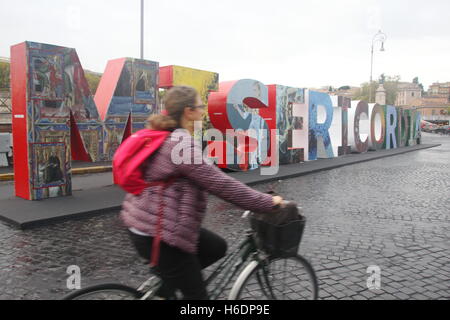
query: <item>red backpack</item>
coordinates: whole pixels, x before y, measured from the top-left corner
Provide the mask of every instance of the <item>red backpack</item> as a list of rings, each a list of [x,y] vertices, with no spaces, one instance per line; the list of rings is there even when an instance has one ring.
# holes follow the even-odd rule
[[[143,129],[135,133],[128,138],[120,145],[115,154],[113,160],[113,169],[114,183],[117,184],[127,192],[136,195],[141,194],[146,187],[153,186],[160,186],[159,195],[160,199],[158,209],[158,221],[155,236],[152,247],[152,253],[151,266],[156,266],[159,260],[160,244],[162,236],[162,218],[165,205],[163,195],[164,190],[175,181],[176,177],[172,177],[163,181],[146,182],[144,179],[144,166],[145,162],[164,142],[171,132],[167,131],[159,131],[147,129]]]
[[[147,129],[143,129],[133,134],[124,141],[119,147],[115,153],[113,160],[113,171],[114,183],[118,185],[127,192],[138,196],[147,187],[152,184],[145,181],[144,178],[144,166],[145,162],[164,142],[170,133],[169,131],[159,131]]]

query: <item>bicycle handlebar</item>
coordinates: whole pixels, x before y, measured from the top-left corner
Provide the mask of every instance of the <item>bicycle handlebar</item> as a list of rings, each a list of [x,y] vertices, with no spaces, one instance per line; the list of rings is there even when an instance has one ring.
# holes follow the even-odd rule
[[[245,211],[244,210],[244,214],[243,212],[242,217],[243,219],[248,218],[248,217],[251,213],[251,211],[249,210]],[[284,206],[290,203],[294,203],[296,202],[292,201],[283,200],[281,205],[283,206],[284,204]],[[297,205],[298,210],[301,211],[302,211],[302,207],[301,207]]]

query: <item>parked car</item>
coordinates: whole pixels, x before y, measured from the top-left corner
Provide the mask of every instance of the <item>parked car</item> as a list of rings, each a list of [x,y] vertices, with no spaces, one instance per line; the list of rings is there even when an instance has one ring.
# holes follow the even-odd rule
[[[438,127],[437,125],[430,123],[426,123],[422,125],[422,131],[424,132],[431,133],[435,132],[435,131]]]
[[[450,134],[450,125],[445,125],[447,126],[441,126],[435,129],[434,131],[435,133],[444,134]]]

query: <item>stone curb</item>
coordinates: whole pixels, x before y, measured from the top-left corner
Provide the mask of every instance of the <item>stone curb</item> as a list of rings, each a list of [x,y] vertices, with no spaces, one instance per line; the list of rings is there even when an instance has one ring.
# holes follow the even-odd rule
[[[73,168],[72,170],[72,174],[75,175],[89,174],[96,173],[100,173],[112,171],[112,166],[97,166],[95,167],[77,168]],[[5,174],[0,174],[0,181],[14,181],[14,173],[7,173]]]

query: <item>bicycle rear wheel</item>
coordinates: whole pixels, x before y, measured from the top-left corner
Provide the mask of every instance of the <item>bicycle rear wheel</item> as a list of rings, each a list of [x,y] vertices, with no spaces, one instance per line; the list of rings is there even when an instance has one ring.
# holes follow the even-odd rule
[[[65,296],[62,300],[136,300],[141,298],[143,294],[135,289],[121,284],[115,284],[111,283],[109,284],[103,284],[87,287],[76,291],[72,293]]]
[[[301,256],[299,255],[289,258],[275,258],[264,261],[253,261],[247,266],[238,278],[230,294],[229,298],[233,300],[237,299],[244,300],[314,300],[318,298],[318,283],[317,278],[313,269],[309,262]]]

